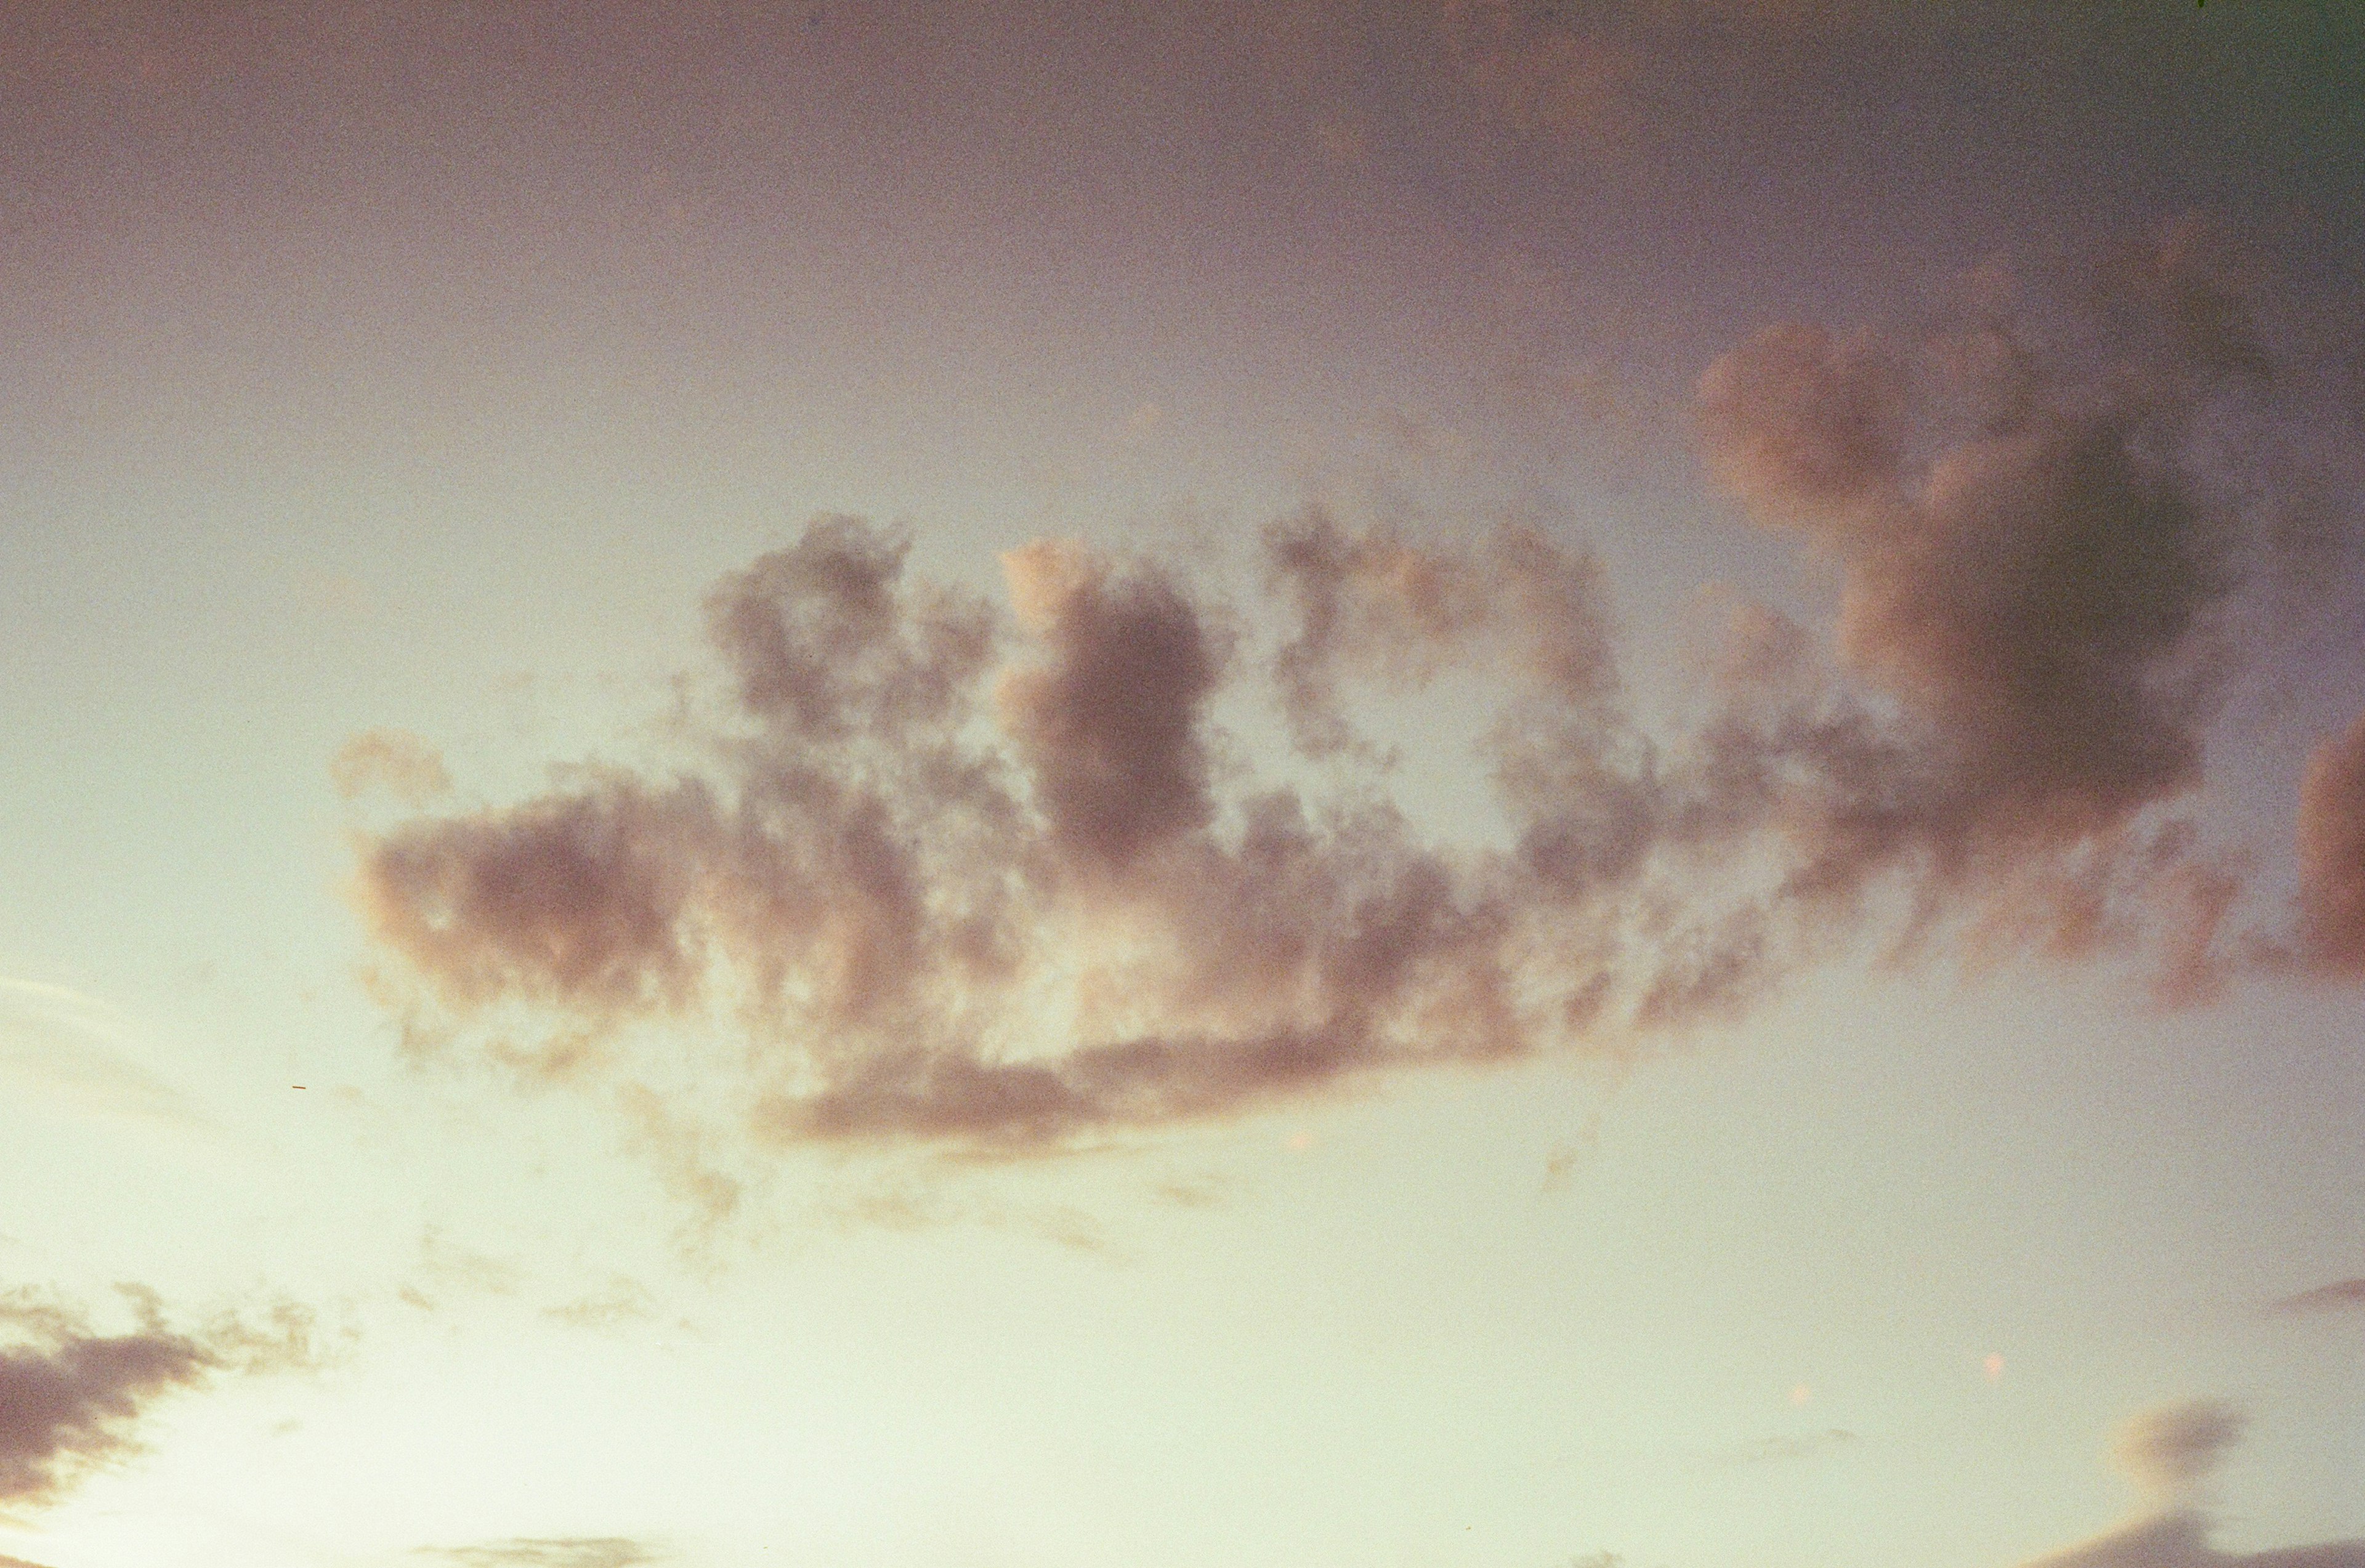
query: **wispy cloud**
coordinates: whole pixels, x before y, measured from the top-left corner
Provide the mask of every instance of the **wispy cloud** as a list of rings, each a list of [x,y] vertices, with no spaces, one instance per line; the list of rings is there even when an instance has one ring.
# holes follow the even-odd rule
[[[2309,1289],[2274,1302],[2266,1310],[2270,1316],[2292,1316],[2354,1312],[2365,1313],[2365,1278],[2348,1278]]]
[[[382,790],[405,805],[417,808],[451,790],[451,780],[441,754],[418,737],[401,731],[374,730],[350,738],[330,761],[331,778],[339,794],[348,800]]]
[[[635,1281],[618,1275],[603,1290],[544,1308],[543,1316],[569,1327],[591,1330],[611,1330],[633,1322],[651,1320],[656,1315],[656,1303],[648,1291]]]
[[[624,1537],[517,1538],[476,1545],[416,1548],[416,1555],[438,1558],[468,1568],[631,1568],[664,1561],[664,1554],[647,1543]]]
[[[37,1101],[69,1106],[86,1114],[196,1130],[210,1126],[182,1092],[140,1065],[125,1048],[130,1037],[129,1023],[106,1003],[63,987],[0,977],[0,1075],[13,1079]]]
[[[1861,1435],[1850,1430],[1834,1428],[1810,1433],[1777,1435],[1732,1446],[1706,1455],[1709,1464],[1735,1467],[1804,1461],[1862,1442]]]

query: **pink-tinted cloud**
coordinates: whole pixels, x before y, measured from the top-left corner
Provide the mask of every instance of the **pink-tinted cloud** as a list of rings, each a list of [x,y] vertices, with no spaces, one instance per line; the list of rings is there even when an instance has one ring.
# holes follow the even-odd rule
[[[768,1139],[945,1138],[1020,1144],[1221,1114],[1396,1062],[1515,1055],[1535,1042],[1512,997],[1511,913],[1473,862],[1418,847],[1385,806],[1313,812],[1286,790],[1218,802],[1205,709],[1227,669],[1226,640],[1169,575],[1062,544],[1035,544],[1007,559],[1016,624],[999,628],[951,596],[905,581],[898,540],[828,518],[710,598],[710,625],[733,677],[732,713],[713,744],[722,776],[665,782],[597,770],[516,808],[417,820],[364,843],[357,899],[381,946],[451,1020],[518,1001],[566,1016],[575,1042],[633,1018],[728,1007],[762,1038],[742,1114]],[[1588,684],[1597,648],[1572,644],[1535,608],[1519,655],[1546,689]],[[1500,548],[1513,604],[1589,589],[1541,541],[1524,537]],[[1074,1036],[1045,1040],[1028,1008],[1049,972],[1070,969]],[[598,1058],[572,1045],[522,1061],[562,1075]],[[1004,641],[1014,651],[989,689],[984,655]]]
[[[415,1553],[470,1568],[632,1568],[665,1561],[667,1555],[646,1541],[622,1537],[567,1537],[564,1538],[517,1538],[476,1545],[419,1548]]]
[[[1300,748],[1317,757],[1348,748],[1352,736],[1341,705],[1340,681],[1350,677],[1395,689],[1418,688],[1450,665],[1489,654],[1500,673],[1571,705],[1597,704],[1617,694],[1618,679],[1604,586],[1597,562],[1564,553],[1530,528],[1505,528],[1476,551],[1446,550],[1413,544],[1390,530],[1351,532],[1316,508],[1264,530],[1267,584],[1294,619],[1293,633],[1273,656],[1272,674],[1282,708]]]
[[[2152,929],[2165,995],[2193,1001],[2223,981],[2219,931],[2240,891],[2239,857],[2211,851],[2162,812],[2200,781],[2204,734],[2233,655],[2225,615],[2267,525],[2203,441],[2204,424],[2226,406],[2254,407],[2272,367],[2239,291],[2187,224],[2106,266],[2096,289],[2113,356],[2100,367],[2033,348],[1992,314],[1917,342],[1788,325],[1767,329],[1713,364],[1700,381],[1700,431],[1712,473],[1765,525],[1805,536],[1843,575],[1834,651],[1852,687],[1896,711],[1878,724],[1826,692],[1739,711],[1721,735],[1726,772],[1745,781],[1803,766],[1812,784],[1772,803],[1806,857],[1798,882],[1849,898],[1874,879],[1909,868],[1986,943],[2077,956],[2139,924]]]
[[[2360,718],[2340,735],[2322,743],[2311,756],[2302,782],[2297,828],[2303,946],[2307,960],[2323,972],[2352,980],[2365,976],[2365,718]]]
[[[1170,566],[1044,540],[1003,557],[1010,610],[914,577],[904,536],[835,515],[716,587],[706,604],[725,693],[678,773],[584,768],[516,806],[425,816],[362,840],[358,898],[398,992],[457,1032],[521,1002],[557,1021],[551,1044],[532,1050],[485,1027],[492,1055],[543,1076],[608,1075],[650,1145],[722,1214],[740,1189],[700,1148],[718,1121],[768,1144],[908,1139],[1023,1148],[1230,1114],[1423,1065],[1497,1061],[1743,1015],[1792,971],[1874,932],[1892,952],[2088,954],[2145,943],[2171,1000],[2199,1001],[2232,971],[2224,929],[2243,896],[2242,864],[2171,812],[2198,778],[2251,520],[2187,439],[2208,409],[2260,381],[2244,319],[2189,257],[2157,255],[2105,277],[2128,322],[2098,368],[2027,349],[2001,317],[1946,330],[1937,342],[1776,327],[1721,357],[1700,380],[1701,430],[1711,471],[1768,526],[1799,535],[1840,567],[1840,614],[1828,633],[1739,606],[1697,723],[1654,733],[1627,710],[1599,565],[1529,527],[1452,545],[1306,510],[1262,532],[1262,604],[1243,614]],[[1480,752],[1514,837],[1507,847],[1423,838],[1388,796],[1390,761],[1357,734],[1355,711],[1448,677],[1493,700]],[[2314,950],[2337,968],[2356,793],[2346,750],[2318,758],[2303,824]],[[1269,697],[1302,753],[1351,780],[1326,796],[1256,779],[1215,722],[1229,698]],[[634,1020],[695,1020],[694,1036],[746,1041],[704,1068],[619,1043]]]
[[[1104,559],[1074,546],[1042,540],[1003,557],[1013,604],[1048,657],[1005,672],[996,693],[1001,716],[1033,778],[1035,797],[1059,847],[1097,864],[1119,868],[1147,850],[1208,824],[1215,813],[1201,726],[1204,707],[1219,679],[1224,655],[1175,583],[1152,569],[1121,573]]]
[[[19,1292],[0,1299],[0,1328],[11,1342],[0,1348],[0,1511],[36,1509],[58,1501],[90,1473],[139,1450],[139,1423],[152,1405],[175,1393],[198,1388],[220,1373],[305,1364],[313,1357],[310,1318],[294,1308],[282,1308],[260,1326],[229,1316],[193,1333],[169,1327],[153,1297],[128,1292],[137,1320],[129,1333],[97,1332],[82,1314],[39,1295]]]
[[[359,889],[373,937],[434,980],[449,1001],[463,1005],[506,994],[559,1005],[619,1010],[677,1002],[692,985],[700,955],[680,917],[702,874],[704,853],[715,834],[709,796],[696,784],[656,788],[608,774],[570,793],[547,797],[521,809],[414,822],[371,844]]]

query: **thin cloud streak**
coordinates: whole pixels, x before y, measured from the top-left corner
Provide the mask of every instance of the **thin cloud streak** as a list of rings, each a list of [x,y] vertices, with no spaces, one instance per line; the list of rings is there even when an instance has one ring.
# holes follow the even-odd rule
[[[2365,1278],[2349,1278],[2318,1286],[2279,1300],[2265,1309],[2269,1315],[2278,1316],[2300,1316],[2356,1311],[2365,1313]]]
[[[1834,1428],[1813,1433],[1779,1435],[1733,1446],[1708,1456],[1708,1462],[1720,1467],[1736,1467],[1804,1461],[1864,1441],[1860,1434],[1848,1429]]]
[[[425,1547],[415,1549],[415,1555],[438,1558],[468,1568],[632,1568],[666,1560],[663,1554],[645,1542],[623,1537],[570,1537],[563,1538],[517,1538],[478,1545],[450,1547]]]

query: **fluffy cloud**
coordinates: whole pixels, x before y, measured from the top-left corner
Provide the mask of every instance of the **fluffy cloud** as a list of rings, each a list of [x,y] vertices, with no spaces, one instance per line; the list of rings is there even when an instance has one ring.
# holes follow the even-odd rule
[[[1919,342],[1777,326],[1721,357],[1699,381],[1700,427],[1711,472],[1767,526],[1799,535],[1839,565],[1842,604],[1829,641],[1765,610],[1738,607],[1698,722],[1654,734],[1625,704],[1599,565],[1530,528],[1450,545],[1305,510],[1261,535],[1262,604],[1245,613],[1167,566],[1043,540],[1004,556],[1008,609],[915,577],[903,535],[833,516],[713,588],[707,628],[727,679],[698,753],[672,773],[585,767],[511,806],[421,816],[363,839],[356,895],[401,1005],[535,1073],[608,1075],[640,1121],[680,1132],[720,1117],[765,1142],[947,1141],[1016,1149],[1227,1114],[1416,1066],[1498,1061],[1743,1014],[1789,972],[1875,929],[1900,951],[1945,938],[2073,958],[2132,939],[2149,944],[2171,996],[2198,996],[2226,969],[2221,930],[2242,883],[2172,809],[2198,777],[2249,521],[2194,448],[2199,420],[2265,375],[2238,301],[2187,247],[2111,273],[2118,358],[2079,375],[1984,319]],[[1495,699],[1482,749],[1512,843],[1428,841],[1389,798],[1389,758],[1356,733],[1355,711],[1447,677]],[[2311,944],[2327,969],[2348,963],[2354,868],[2365,742],[2352,736],[2310,770],[2303,832]],[[1326,793],[1251,777],[1214,716],[1227,692],[1267,695]],[[550,1022],[544,1049],[505,1044],[521,1004]],[[746,1043],[692,1059],[715,1036]]]
[[[2226,528],[2172,461],[2145,453],[2145,424],[2157,411],[2129,405],[2032,409],[1973,433],[1909,468],[1898,431],[1904,398],[1877,352],[1804,328],[1773,328],[1719,361],[1702,380],[1703,422],[1712,460],[1725,483],[1772,525],[1800,530],[1840,562],[1844,577],[1836,646],[1845,664],[1914,720],[1912,772],[1843,782],[1850,797],[1878,797],[1889,809],[1873,821],[1869,801],[1849,801],[1855,824],[1833,823],[1836,854],[1889,854],[1908,842],[1951,868],[2016,856],[2033,845],[2075,842],[2117,827],[2141,808],[2176,795],[2196,780],[2207,687],[2191,663],[2204,614],[2227,593]]]
[[[2270,509],[2247,503],[2280,483],[2221,438],[2225,421],[2278,420],[2277,362],[2260,338],[2233,269],[2190,222],[2114,258],[2097,281],[2099,362],[2031,345],[2002,318],[1981,314],[1922,337],[1840,336],[1796,323],[1770,328],[1716,361],[1700,381],[1700,431],[1711,470],[1765,526],[1800,535],[1839,568],[1843,590],[1833,649],[1848,685],[1893,716],[1870,727],[1823,695],[1821,720],[1790,709],[1735,731],[1733,766],[1743,777],[1805,765],[1817,782],[1781,803],[1785,831],[1807,851],[1803,878],[1844,895],[1908,868],[1937,905],[1971,906],[1983,938],[2075,955],[2139,924],[2151,927],[2169,997],[2195,998],[2225,977],[2218,929],[2239,891],[2236,857],[2208,854],[2171,808],[2201,780],[2204,734],[2237,653],[2231,606],[2270,543]],[[2338,951],[2340,808],[2317,811],[2318,950]],[[2311,790],[2330,802],[2345,775],[2326,760]]]
[[[200,1387],[219,1373],[300,1365],[312,1357],[310,1319],[295,1308],[281,1308],[261,1326],[228,1316],[193,1333],[169,1327],[155,1299],[141,1293],[128,1293],[137,1321],[129,1333],[98,1333],[80,1313],[27,1292],[0,1297],[0,1326],[12,1342],[0,1350],[0,1510],[36,1508],[56,1501],[91,1472],[137,1450],[140,1419],[154,1403],[176,1392]]]
[[[1286,790],[1218,800],[1205,707],[1231,665],[1227,642],[1177,579],[1153,566],[1042,543],[1007,558],[1015,626],[990,622],[981,607],[904,577],[904,542],[842,519],[824,519],[799,543],[726,582],[711,599],[711,628],[734,680],[718,777],[666,779],[587,769],[550,794],[507,809],[417,819],[364,843],[357,897],[375,937],[435,1008],[458,1020],[522,1001],[597,1036],[642,1018],[727,1009],[757,1032],[748,1121],[777,1141],[917,1137],[1032,1145],[1090,1130],[1207,1116],[1403,1061],[1491,1058],[1532,1048],[1537,1024],[1514,995],[1516,911],[1482,858],[1418,847],[1384,801],[1312,806]],[[1587,580],[1539,538],[1504,546],[1528,599],[1549,599]],[[1546,689],[1586,685],[1595,651],[1546,630],[1520,644]],[[1065,1012],[1066,1042],[1044,1038],[1045,1008]],[[989,686],[987,655],[1003,641],[1016,648]]]

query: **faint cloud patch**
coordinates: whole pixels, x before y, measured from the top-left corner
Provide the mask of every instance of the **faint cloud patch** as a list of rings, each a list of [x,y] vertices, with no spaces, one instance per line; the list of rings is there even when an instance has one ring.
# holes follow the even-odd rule
[[[1777,1435],[1729,1447],[1703,1456],[1706,1463],[1717,1467],[1737,1467],[1805,1461],[1862,1442],[1861,1435],[1847,1429],[1833,1428],[1816,1432]]]
[[[2276,1301],[2264,1309],[2270,1316],[2300,1316],[2345,1312],[2365,1312],[2365,1278],[2349,1278],[2319,1286]]]
[[[606,1289],[544,1310],[543,1316],[570,1327],[592,1330],[614,1330],[633,1322],[651,1320],[655,1316],[655,1302],[649,1292],[636,1282],[621,1275],[614,1278]]]
[[[329,763],[331,781],[341,798],[351,800],[381,790],[403,804],[415,809],[451,790],[451,779],[440,752],[417,736],[399,730],[374,729],[350,738]]]
[[[63,987],[0,977],[0,1081],[14,1081],[37,1099],[89,1114],[199,1131],[212,1128],[181,1092],[138,1064],[126,1050],[131,1033],[127,1021],[108,1004]]]
[[[2157,1407],[2133,1417],[2121,1428],[2113,1443],[2113,1457],[2122,1473],[2147,1492],[2170,1500],[2187,1500],[2219,1466],[2225,1454],[2238,1441],[2248,1421],[2245,1414],[2221,1400],[2198,1400]]]
[[[1546,1160],[1539,1194],[1546,1194],[1565,1189],[1571,1182],[1576,1170],[1591,1159],[1598,1147],[1602,1124],[1601,1114],[1597,1112],[1588,1117],[1584,1125],[1572,1138],[1554,1148]]]

